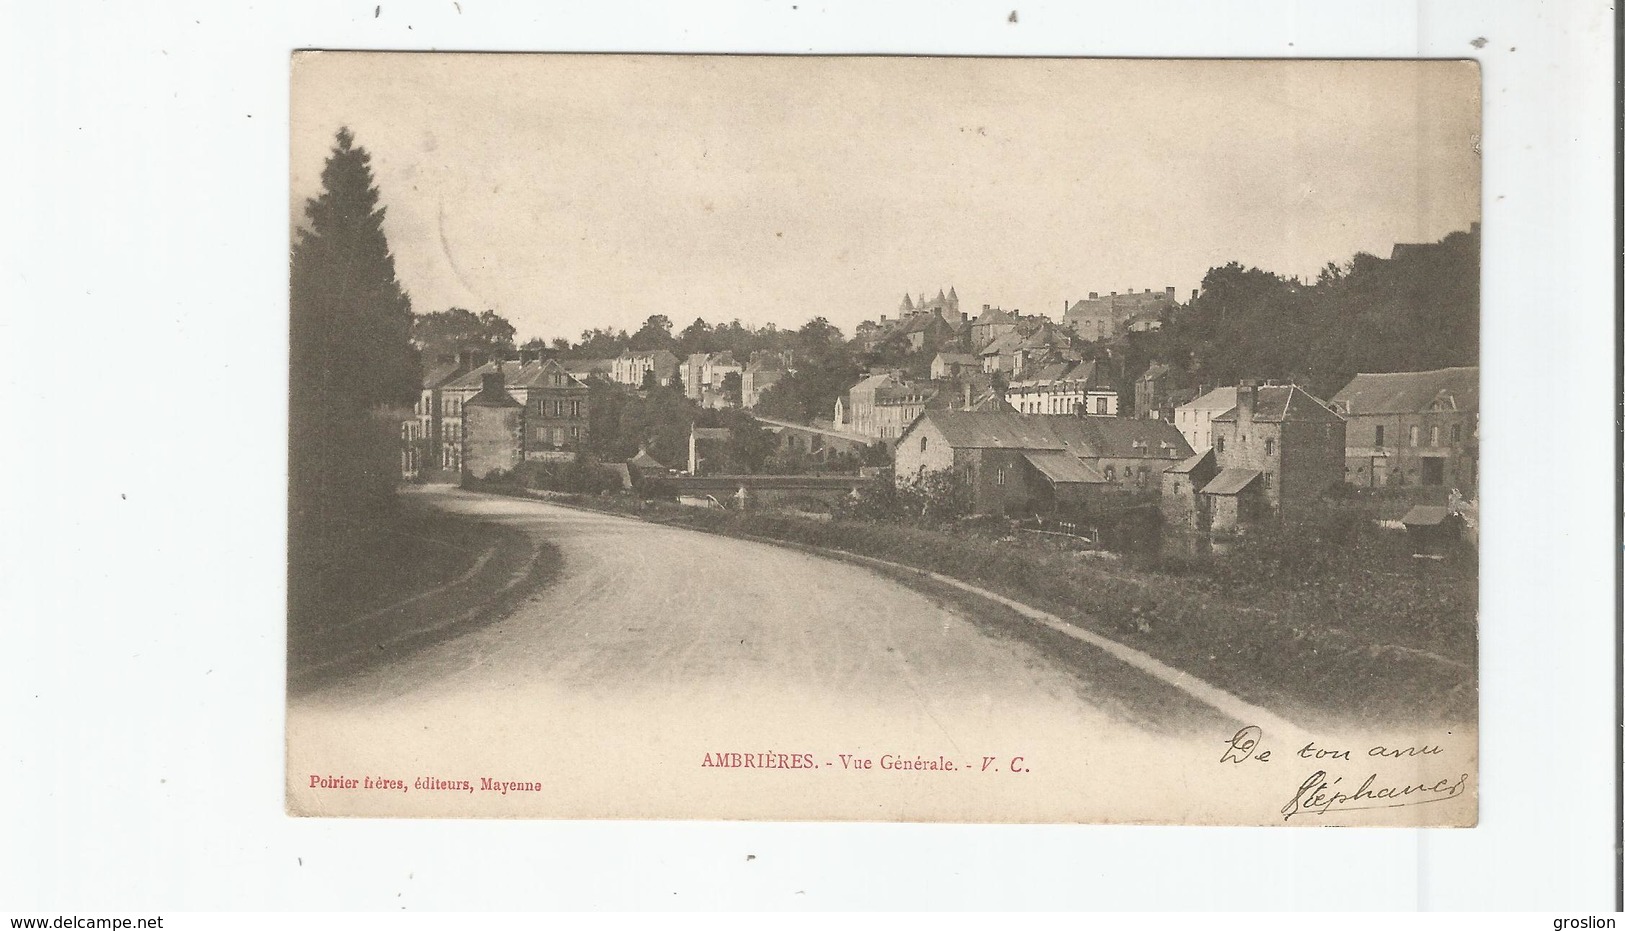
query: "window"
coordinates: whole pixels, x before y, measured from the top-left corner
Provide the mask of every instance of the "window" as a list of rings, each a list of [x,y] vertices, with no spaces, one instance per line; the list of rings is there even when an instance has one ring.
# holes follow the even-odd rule
[[[919,450],[922,454],[927,451],[928,441],[928,437],[922,436],[919,442]]]
[[[1275,443],[1273,438],[1265,438],[1265,455],[1273,455],[1274,451]]]
[[[1006,485],[1007,474],[1005,469],[997,469],[995,475],[995,485],[1002,486]]]
[[[1105,478],[1109,481],[1114,481],[1116,476],[1115,473],[1115,467],[1109,465],[1105,467]]]
[[[1409,434],[1408,439],[1410,447],[1415,447],[1419,445],[1420,427],[1416,425],[1412,425],[1409,429]]]
[[[1215,438],[1215,451],[1222,454],[1225,450],[1225,439],[1222,435]]]
[[[570,429],[570,433],[572,441],[575,441],[579,439],[579,427],[572,426]]]
[[[1429,446],[1438,446],[1440,437],[1440,428],[1436,425],[1430,427],[1429,434]]]
[[[1273,472],[1269,471],[1265,471],[1263,474],[1263,486],[1267,491],[1273,486]]]
[[[1374,447],[1380,447],[1384,446],[1384,426],[1379,424],[1375,426]]]
[[[1459,445],[1460,441],[1460,424],[1453,424],[1450,429],[1450,443],[1452,446]]]
[[[1103,415],[1107,413],[1107,399],[1103,397],[1096,399],[1096,408],[1095,413],[1098,415]]]

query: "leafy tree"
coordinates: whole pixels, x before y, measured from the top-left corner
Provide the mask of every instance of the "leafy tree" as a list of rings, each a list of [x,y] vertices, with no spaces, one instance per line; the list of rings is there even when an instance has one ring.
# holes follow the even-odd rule
[[[696,318],[693,322],[683,329],[678,335],[679,353],[682,356],[713,351],[712,328],[703,318]]]
[[[396,449],[400,423],[379,415],[382,408],[411,404],[420,382],[418,357],[410,342],[412,318],[409,299],[400,286],[383,227],[385,209],[380,204],[366,152],[343,127],[322,172],[322,192],[305,203],[306,224],[298,230],[290,257],[290,530],[295,536],[310,530],[324,517],[339,517],[389,501],[399,473]]]
[[[742,400],[742,374],[738,372],[728,372],[723,376],[721,388],[724,398],[728,404],[738,407]]]
[[[677,349],[677,343],[671,334],[673,324],[669,318],[662,314],[656,314],[648,317],[640,329],[630,338],[630,348],[636,351],[673,350]]]
[[[454,307],[447,310],[417,316],[413,319],[412,340],[421,352],[424,359],[433,360],[467,350],[484,353],[489,357],[508,356],[514,348],[515,329],[508,321],[490,309],[477,315],[466,309]]]

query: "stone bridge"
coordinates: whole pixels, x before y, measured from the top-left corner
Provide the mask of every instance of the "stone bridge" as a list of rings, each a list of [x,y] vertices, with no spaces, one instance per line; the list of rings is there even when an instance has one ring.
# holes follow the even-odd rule
[[[827,513],[833,505],[852,496],[861,489],[875,485],[881,479],[852,475],[724,475],[676,476],[668,479],[680,496],[693,499],[713,501],[716,505],[730,509],[776,508]]]

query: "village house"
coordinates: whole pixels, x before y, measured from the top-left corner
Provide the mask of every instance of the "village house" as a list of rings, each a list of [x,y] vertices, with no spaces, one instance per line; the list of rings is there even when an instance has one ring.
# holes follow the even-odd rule
[[[1348,422],[1344,480],[1360,487],[1411,485],[1452,487],[1468,498],[1476,498],[1478,474],[1479,378],[1478,367],[1460,367],[1426,371],[1356,375],[1332,400],[1332,405]]]
[[[1236,404],[1236,389],[1232,387],[1217,387],[1174,409],[1173,422],[1195,451],[1202,452],[1212,447],[1212,418],[1235,408]]]
[[[521,459],[554,460],[573,460],[587,443],[590,418],[590,390],[584,381],[567,371],[558,360],[537,360],[534,353],[524,352],[519,361],[487,363],[448,379],[426,399],[432,413],[427,431],[439,437],[441,469],[454,475],[465,473],[463,458],[468,447],[465,435],[465,406],[481,393],[486,393],[486,376],[493,376],[522,412],[524,427],[518,452]]]
[[[1163,510],[1170,523],[1201,530],[1230,531],[1267,518],[1292,517],[1313,507],[1327,491],[1341,482],[1346,428],[1342,416],[1298,386],[1261,386],[1255,381],[1244,381],[1236,390],[1236,407],[1210,420],[1214,443],[1211,449],[1178,464],[1163,477]]]
[[[741,406],[747,409],[754,408],[759,402],[764,391],[781,381],[791,370],[790,362],[784,354],[768,351],[754,352],[741,375]]]
[[[663,350],[640,352],[627,351],[613,361],[611,376],[613,381],[636,389],[642,387],[651,372],[657,385],[668,386],[679,382],[679,361],[673,353]]]
[[[899,373],[878,373],[863,378],[836,401],[834,422],[838,430],[878,439],[894,440],[926,407],[938,394],[940,388],[929,383],[911,382]]]
[[[430,477],[440,473],[450,473],[454,476],[460,468],[460,443],[458,455],[451,455],[445,442],[441,413],[444,402],[442,387],[478,364],[470,353],[442,356],[432,365],[425,367],[420,384],[420,394],[413,407],[412,416],[401,423],[402,448],[401,453],[402,478],[413,479]]]
[[[1145,315],[1154,315],[1160,327],[1160,314],[1166,308],[1176,303],[1175,289],[1171,286],[1158,293],[1148,289],[1138,294],[1131,289],[1125,294],[1113,292],[1103,298],[1096,292],[1090,292],[1087,299],[1077,301],[1068,308],[1063,319],[1063,325],[1083,339],[1094,342],[1110,339],[1126,330],[1128,321],[1132,318],[1146,319]]]
[[[939,352],[933,359],[930,371],[930,375],[933,380],[947,380],[959,378],[962,373],[980,371],[980,359],[973,354],[962,352]]]
[[[980,316],[970,323],[971,348],[979,352],[983,348],[997,339],[1016,330],[1020,311],[1008,312],[984,303]]]
[[[1017,412],[1033,414],[1079,414],[1115,417],[1118,412],[1117,392],[1103,380],[1099,364],[1094,361],[1069,361],[1064,359],[1043,364],[1022,378],[1011,381],[1005,393],[1005,400]]]
[[[558,361],[549,359],[524,365],[506,388],[510,394],[523,399],[525,414],[524,458],[533,460],[574,461],[589,439],[590,390],[585,383],[566,371]]]
[[[1161,473],[1192,453],[1178,432],[1167,423],[1114,418],[1037,415],[1008,412],[928,410],[909,426],[894,447],[896,481],[909,482],[930,473],[951,472],[967,484],[975,512],[999,514],[1074,511],[1158,494]]]
[[[1174,407],[1169,402],[1172,396],[1176,374],[1170,366],[1159,362],[1153,362],[1134,384],[1135,400],[1134,415],[1141,418],[1171,419]]]

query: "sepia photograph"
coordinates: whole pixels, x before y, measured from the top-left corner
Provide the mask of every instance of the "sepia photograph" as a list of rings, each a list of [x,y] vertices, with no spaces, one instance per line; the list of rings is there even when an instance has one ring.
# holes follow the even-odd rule
[[[286,810],[293,816],[1320,826],[1471,827],[1478,823],[1481,78],[1474,60],[1279,60],[301,52],[290,66]]]

